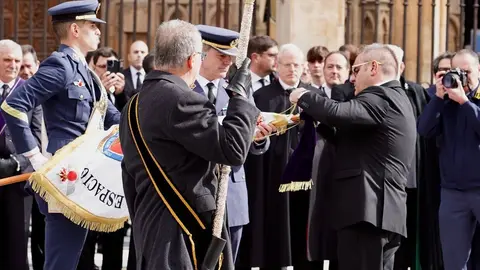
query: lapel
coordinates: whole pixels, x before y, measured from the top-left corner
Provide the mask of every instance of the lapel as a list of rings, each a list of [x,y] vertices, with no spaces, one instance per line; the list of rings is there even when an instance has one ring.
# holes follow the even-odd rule
[[[195,87],[194,86],[193,91],[198,93],[204,96],[206,96],[204,92],[202,87],[200,85],[196,79],[194,83]]]
[[[130,67],[129,67],[124,70],[124,74],[126,82],[127,85],[128,83],[128,85],[127,89],[128,88],[132,90],[132,94],[135,89],[134,88],[133,80],[132,79],[132,75],[130,69]]]
[[[229,97],[225,89],[226,84],[227,84],[225,80],[221,79],[220,80],[218,85],[218,89],[217,94],[215,108],[216,106],[216,111],[217,115],[221,115],[221,116],[225,115],[226,109],[228,105],[229,99]]]
[[[93,83],[90,76],[89,77],[88,71],[85,67],[83,63],[81,62],[80,58],[75,51],[71,48],[67,46],[62,44],[58,50],[66,54],[75,63],[76,67],[78,73],[82,76],[83,82],[90,91],[93,94],[95,90],[92,84]]]

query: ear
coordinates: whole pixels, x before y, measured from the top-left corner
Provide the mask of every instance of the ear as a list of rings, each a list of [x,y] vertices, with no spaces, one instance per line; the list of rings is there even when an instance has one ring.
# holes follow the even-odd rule
[[[70,29],[75,37],[78,37],[80,28],[78,24],[77,23],[73,23],[70,25]]]
[[[187,60],[187,66],[189,70],[193,69],[193,67],[195,63],[195,54],[192,54]]]
[[[252,53],[251,56],[251,62],[253,62],[257,60],[259,56],[257,53]]]
[[[371,76],[375,76],[378,72],[380,68],[380,64],[379,66],[378,62],[374,61],[372,61],[371,68]]]

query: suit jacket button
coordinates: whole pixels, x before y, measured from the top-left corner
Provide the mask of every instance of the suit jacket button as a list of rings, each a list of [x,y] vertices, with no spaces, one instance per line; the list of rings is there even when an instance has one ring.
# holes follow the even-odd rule
[[[84,96],[82,94],[81,96],[80,94],[80,98],[82,101]]]

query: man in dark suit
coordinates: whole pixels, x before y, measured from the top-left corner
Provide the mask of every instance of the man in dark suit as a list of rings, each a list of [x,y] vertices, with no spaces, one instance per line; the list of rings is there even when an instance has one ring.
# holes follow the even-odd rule
[[[233,57],[238,56],[238,50],[235,45],[231,46],[232,42],[238,40],[240,33],[230,30],[211,26],[199,25],[197,27],[202,35],[204,43],[203,50],[205,57],[201,67],[199,75],[196,80],[194,91],[209,98],[211,103],[215,104],[216,110],[218,116],[225,116],[227,107],[229,102],[229,97],[225,89],[227,84],[225,78],[228,70],[233,62]],[[243,228],[249,222],[248,209],[248,197],[244,170],[243,166],[234,166],[230,175],[227,198],[228,227],[229,227],[232,246],[233,261],[235,262],[240,244]],[[268,149],[269,143],[269,139],[261,139],[269,135],[273,131],[273,127],[266,125],[258,127],[263,131],[256,132],[256,137],[259,141],[255,142],[250,149],[250,153],[258,155],[263,153]],[[249,99],[253,100],[250,94]]]
[[[308,214],[308,192],[282,193],[278,191],[281,184],[282,174],[289,157],[298,144],[300,130],[299,126],[295,126],[279,136],[270,137],[270,145],[267,152],[262,155],[249,155],[245,164],[250,216],[250,223],[245,227],[239,254],[237,269],[256,267],[264,267],[270,269],[292,266],[297,267],[308,267],[306,248],[306,233]],[[278,79],[268,85],[257,90],[253,95],[256,106],[262,111],[279,113],[292,111],[291,104],[288,98],[291,91],[298,87],[306,87],[314,91],[322,91],[302,83],[300,79],[303,69],[305,60],[303,52],[294,44],[286,44],[281,47],[278,56]],[[293,113],[299,113],[297,108]]]
[[[339,270],[392,270],[394,265],[394,255],[400,244],[401,236],[406,236],[406,195],[405,188],[409,171],[414,155],[416,139],[416,123],[411,104],[405,92],[397,79],[398,71],[398,62],[393,51],[387,45],[373,44],[365,47],[361,54],[356,58],[352,73],[352,80],[355,85],[355,97],[347,102],[336,102],[304,89],[297,89],[290,95],[290,101],[296,104],[316,120],[336,128],[337,132],[335,140],[336,152],[332,170],[333,213],[331,217],[333,225],[337,230]]]
[[[226,202],[217,202],[219,182],[217,163],[232,166],[239,166],[243,164],[252,143],[259,110],[248,101],[250,76],[248,70],[248,58],[243,64],[225,89],[230,98],[225,117],[221,123],[214,106],[206,97],[195,92],[191,89],[198,75],[203,57],[201,36],[196,27],[184,21],[172,20],[161,24],[156,32],[155,45],[155,70],[148,74],[141,92],[130,99],[123,111],[120,127],[120,140],[124,155],[122,164],[124,191],[131,218],[136,250],[137,269],[205,269],[201,266],[208,262],[207,258],[212,258],[214,265],[221,256],[222,269],[234,269],[227,227],[223,223],[222,236],[226,241],[225,247],[217,247],[220,252],[214,256],[211,252],[213,217],[219,215],[215,210]],[[229,182],[224,177],[222,183]]]
[[[27,240],[23,225],[24,223],[24,198],[27,194],[23,191],[24,183],[17,183],[0,188],[0,253],[3,254],[0,260],[0,269],[28,269],[27,258]],[[24,84],[24,80],[18,77],[22,61],[22,50],[20,45],[10,40],[0,40],[0,102],[4,101],[6,97],[20,86]],[[5,122],[4,118],[0,115],[0,178],[8,177],[32,171],[30,163],[26,157],[18,155],[12,142],[12,135]],[[27,117],[29,121],[31,129],[36,141],[37,146],[40,146],[42,115],[41,106],[27,113]]]
[[[128,55],[129,67],[123,70],[123,73],[125,77],[125,88],[123,93],[125,98],[127,102],[134,94],[139,92],[145,78],[146,72],[143,67],[143,61],[149,51],[147,44],[141,40],[137,40],[130,45],[130,50]]]

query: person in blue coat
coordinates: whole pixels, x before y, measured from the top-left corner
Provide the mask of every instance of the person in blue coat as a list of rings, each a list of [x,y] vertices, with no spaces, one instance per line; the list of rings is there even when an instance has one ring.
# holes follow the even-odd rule
[[[239,33],[231,30],[212,26],[202,25],[196,25],[202,37],[204,59],[195,83],[194,91],[207,97],[211,103],[215,105],[217,116],[225,116],[229,101],[229,97],[225,88],[227,84],[226,79],[227,73],[233,62],[233,57],[237,56],[239,52],[236,46],[239,38]],[[229,181],[227,196],[227,220],[231,239],[233,260],[235,261],[239,249],[243,226],[249,223],[248,198],[247,188],[245,178],[245,172],[243,166],[233,166]],[[267,136],[274,132],[274,127],[262,122],[258,125],[259,130],[255,135],[256,139],[250,149],[250,153],[257,155],[262,154],[268,150],[270,142]],[[250,95],[249,100],[254,103],[252,95]]]
[[[58,150],[80,136],[85,132],[95,102],[100,99],[102,88],[101,83],[89,69],[85,57],[88,51],[97,49],[100,39],[100,31],[97,26],[98,23],[106,23],[96,17],[99,6],[98,1],[71,1],[60,4],[49,9],[48,14],[52,16],[53,30],[61,44],[58,50],[42,62],[37,73],[22,86],[12,93],[1,106],[2,112],[12,136],[13,142],[17,151],[29,159],[34,169],[38,170],[48,159],[41,153],[28,122],[27,113],[39,105],[43,106],[45,123],[48,135],[48,142],[47,152],[53,155]],[[35,198],[46,221],[45,256],[44,270],[75,270],[80,256],[87,233],[87,229],[73,223],[51,205],[46,203],[36,192]],[[109,102],[105,118],[105,128],[118,123],[120,118],[120,112]]]

